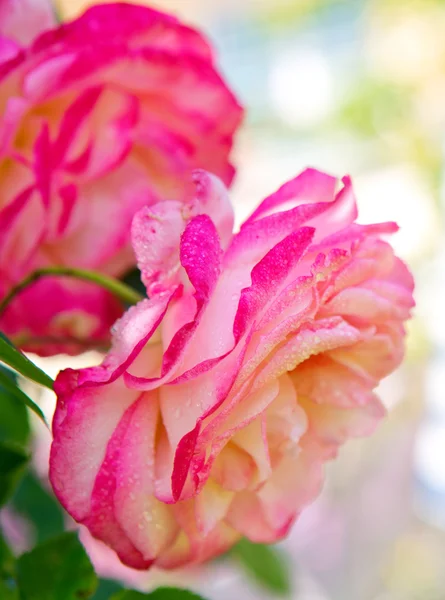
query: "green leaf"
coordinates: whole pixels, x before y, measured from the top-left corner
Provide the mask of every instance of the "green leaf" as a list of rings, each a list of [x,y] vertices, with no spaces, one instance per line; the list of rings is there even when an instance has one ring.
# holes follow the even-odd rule
[[[0,598],[3,600],[18,600],[19,598],[15,578],[15,558],[6,541],[0,528]]]
[[[0,506],[6,502],[12,494],[15,487],[24,470],[24,468],[30,456],[21,448],[12,442],[0,441]]]
[[[54,381],[22,353],[1,333],[0,336],[0,360],[11,367],[24,376],[52,390]]]
[[[15,387],[14,379],[16,375],[1,366],[0,371],[1,378],[0,383],[0,505],[4,504],[10,497],[24,470],[25,465],[28,459],[28,454],[25,448],[30,434],[27,410],[23,404],[9,391],[9,386]],[[3,377],[6,382],[6,387],[3,383]]]
[[[0,379],[0,441],[10,441],[20,445],[25,446],[29,440],[30,432],[29,422],[27,409],[23,403],[18,401],[15,395],[9,391],[9,383],[14,385],[16,378],[16,374],[0,365],[0,376],[6,377],[8,381],[6,386],[2,384]]]
[[[114,580],[101,578],[97,589],[92,599],[93,600],[109,600],[112,594],[114,594],[119,591],[123,590],[122,584]]]
[[[6,577],[13,577],[15,570],[15,558],[0,528],[0,578],[3,579]]]
[[[75,532],[68,532],[41,544],[19,558],[17,562],[17,578],[21,600],[85,600],[93,595],[97,586],[97,578],[92,565],[86,553]]]
[[[1,388],[8,391],[10,395],[14,396],[17,400],[21,402],[29,408],[42,419],[43,422],[47,425],[44,415],[39,406],[26,395],[10,377],[6,374],[4,369],[0,369],[0,384]]]
[[[36,475],[28,471],[18,485],[12,498],[11,503],[15,511],[29,520],[34,527],[36,535],[37,543],[41,543],[46,540],[63,532],[64,530],[64,516],[61,506],[50,491],[45,488],[39,480]]]
[[[2,580],[0,577],[0,596],[1,600],[19,600],[19,593],[14,580],[12,579]]]
[[[146,594],[137,591],[125,590],[113,596],[110,600],[204,600],[203,598],[189,591],[177,588],[169,587],[162,587],[150,593]]]
[[[243,538],[232,550],[231,553],[240,563],[249,575],[251,575],[257,583],[280,595],[289,595],[291,591],[290,575],[287,563],[282,553],[272,546],[261,544],[255,544]]]

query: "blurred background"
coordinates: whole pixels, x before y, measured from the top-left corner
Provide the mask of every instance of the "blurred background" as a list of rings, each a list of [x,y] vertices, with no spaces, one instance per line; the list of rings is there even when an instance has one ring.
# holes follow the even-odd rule
[[[301,517],[289,539],[282,544],[294,581],[293,599],[300,600],[443,600],[445,596],[445,240],[444,236],[445,82],[445,3],[441,0],[159,0],[151,4],[170,11],[205,31],[217,48],[222,70],[247,109],[247,119],[238,139],[234,157],[239,169],[233,192],[239,222],[264,197],[308,165],[342,176],[349,173],[355,182],[361,222],[396,220],[402,229],[393,239],[397,252],[411,265],[417,280],[415,320],[410,324],[407,360],[399,371],[383,382],[380,392],[389,410],[389,417],[370,440],[351,442],[341,452],[339,460],[328,468],[328,480],[321,498]],[[207,595],[212,600],[274,598],[250,582],[232,563],[222,560],[199,571],[175,574],[176,580]],[[85,541],[100,570],[109,577],[124,577],[133,582],[135,575],[115,562],[111,553],[89,541],[85,533]],[[82,0],[55,0],[62,19],[78,15],[89,4]],[[160,573],[151,573],[136,581],[141,587],[169,580]],[[46,365],[54,373],[66,363]],[[43,398],[50,412],[53,399]],[[16,538],[23,534],[17,524]],[[32,478],[23,484],[33,487]]]

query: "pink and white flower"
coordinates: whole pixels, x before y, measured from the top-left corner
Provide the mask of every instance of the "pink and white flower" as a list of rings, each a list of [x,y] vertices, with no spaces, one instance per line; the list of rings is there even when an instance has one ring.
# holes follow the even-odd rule
[[[263,201],[237,233],[232,233],[233,213],[224,185],[216,178],[203,172],[195,172],[196,195],[191,203],[168,202],[141,209],[132,223],[133,244],[150,298],[133,307],[114,326],[113,347],[100,367],[63,371],[56,380],[58,402],[53,425],[54,438],[50,462],[50,478],[58,498],[72,516],[116,551],[124,564],[143,570],[154,564],[164,568],[200,562],[226,550],[243,535],[256,542],[273,542],[285,536],[303,508],[317,496],[323,479],[323,466],[349,438],[369,435],[386,413],[373,388],[401,362],[404,351],[404,324],[413,305],[413,281],[408,269],[382,237],[397,230],[395,223],[358,225],[355,196],[348,176],[339,190],[336,178],[309,168]]]
[[[218,175],[229,185],[235,172],[228,159],[234,136],[242,115],[241,108],[216,69],[212,51],[202,35],[171,16],[145,7],[119,3],[93,7],[77,20],[45,31],[27,47],[19,42],[32,36],[29,28],[19,32],[13,23],[46,24],[47,12],[38,21],[35,11],[41,4],[27,0],[6,0],[0,12],[0,31],[7,36],[0,39],[0,237],[0,298],[36,268],[61,265],[92,269],[118,277],[136,263],[130,243],[130,223],[137,209],[172,197],[182,202],[190,196],[190,170],[200,166]],[[92,345],[109,342],[109,327],[123,310],[112,296],[90,284],[46,277],[18,296],[0,322],[0,327],[23,348],[44,354],[78,351]],[[23,12],[37,19],[23,20]]]

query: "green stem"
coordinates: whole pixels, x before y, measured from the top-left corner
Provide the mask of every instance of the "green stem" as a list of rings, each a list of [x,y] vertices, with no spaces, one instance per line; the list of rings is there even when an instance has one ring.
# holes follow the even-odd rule
[[[135,304],[144,298],[139,293],[120,281],[97,272],[84,269],[73,268],[69,267],[56,266],[38,269],[30,274],[14,287],[11,290],[0,303],[0,314],[1,316],[12,300],[23,290],[39,279],[46,276],[56,276],[71,277],[94,283],[109,291],[125,303],[130,305]]]

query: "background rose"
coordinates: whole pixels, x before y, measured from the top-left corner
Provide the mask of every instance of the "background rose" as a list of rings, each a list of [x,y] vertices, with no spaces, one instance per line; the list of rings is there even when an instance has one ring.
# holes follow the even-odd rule
[[[202,561],[225,550],[242,535],[259,542],[272,542],[284,536],[304,506],[316,497],[322,481],[322,466],[348,438],[370,434],[385,411],[372,389],[398,365],[403,355],[404,323],[413,305],[411,275],[381,236],[397,230],[395,223],[358,226],[355,198],[348,177],[338,194],[334,177],[309,169],[264,200],[235,236],[231,235],[233,214],[222,183],[202,172],[195,174],[196,200],[185,206],[172,201],[140,210],[133,222],[133,244],[151,298],[130,309],[115,327],[113,348],[101,366],[78,371],[64,370],[57,379],[58,403],[53,426],[54,435],[49,474],[60,501],[76,520],[85,524],[93,534],[114,548],[124,563],[143,570],[153,563],[166,568]]]
[[[111,4],[92,8],[77,20],[41,34],[29,48],[21,48],[12,40],[4,39],[1,47],[0,84],[1,121],[0,126],[0,238],[0,296],[35,268],[56,264],[90,268],[118,277],[135,262],[129,242],[130,221],[138,208],[167,198],[186,199],[191,167],[205,167],[230,184],[234,171],[227,159],[242,111],[214,67],[211,49],[201,35],[172,17],[141,6]],[[75,352],[85,346],[108,341],[108,328],[122,310],[111,296],[89,284],[64,280],[44,279],[18,297],[0,323],[0,327],[25,349],[47,354],[62,351]]]

